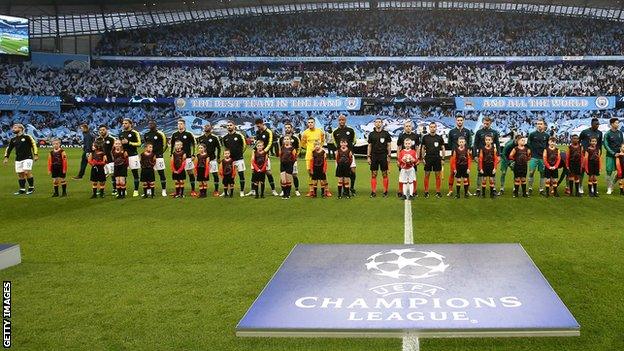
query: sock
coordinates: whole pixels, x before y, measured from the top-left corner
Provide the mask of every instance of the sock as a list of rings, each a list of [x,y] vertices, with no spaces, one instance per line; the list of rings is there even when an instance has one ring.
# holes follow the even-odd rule
[[[456,185],[456,194],[460,194],[460,188],[461,190],[460,186],[461,185]]]
[[[412,182],[407,184],[408,188],[408,194],[409,196],[413,196],[414,194],[414,182]]]
[[[288,187],[287,185],[286,191],[287,197],[290,197],[292,188],[293,187],[289,185]]]
[[[339,185],[338,184],[337,191],[338,197],[342,196],[342,192],[343,186]]]
[[[404,195],[402,196],[408,196],[409,194],[409,188],[406,183],[405,186],[401,187],[403,188],[402,194]]]
[[[517,194],[519,190],[519,184],[514,184],[514,193]]]
[[[384,176],[386,177],[383,177],[383,183],[384,193],[387,193],[388,191],[389,184],[389,180],[388,176]]]
[[[164,190],[166,190],[167,186],[166,185],[166,180],[165,171],[163,170],[159,170],[158,172],[160,180],[161,188]]]
[[[293,183],[296,191],[300,190],[299,189],[299,180],[297,176],[293,176]]]
[[[429,178],[427,175],[424,180],[424,190],[426,194],[429,190]]]
[[[194,174],[189,174],[189,179],[191,186],[191,190],[194,191],[195,191],[196,187],[195,188],[196,183],[195,176]]]
[[[375,178],[371,178],[371,190],[374,194],[376,192],[377,186],[377,179]]]
[[[575,193],[577,194],[579,193],[580,183],[581,182],[574,182]]]
[[[100,188],[99,192],[100,196],[103,196],[104,194],[104,188],[102,188],[104,187]]]
[[[267,178],[269,182],[269,184],[272,190],[276,190],[275,189],[274,179],[272,174],[267,174]]]
[[[67,185],[64,181],[61,183],[62,193],[65,194],[67,193]]]
[[[240,187],[240,191],[243,191],[244,193],[245,187],[245,181],[244,172],[238,172],[239,178]]]
[[[355,188],[356,174],[355,172],[351,172],[350,179],[350,188],[354,190]]]
[[[545,180],[542,176],[540,179],[540,189],[543,189],[545,184]]]
[[[134,186],[134,190],[137,191],[138,191],[140,182],[139,171],[137,170],[132,170]]]
[[[521,185],[523,194],[526,194],[527,190],[527,185],[528,184],[524,183]]]
[[[58,185],[54,185],[54,194],[58,195],[59,193],[59,187]]]
[[[184,193],[184,184],[181,184],[180,187],[180,195],[182,195],[183,197]]]
[[[398,193],[404,194],[403,193],[403,183],[399,182],[398,187]]]
[[[28,179],[27,177],[27,181],[29,186],[29,190],[35,189],[34,188],[34,179],[33,177],[29,177]]]
[[[349,195],[350,197],[349,187],[347,186],[346,185],[343,189],[343,194],[348,197]]]
[[[218,175],[217,173],[213,173],[213,179],[214,191],[217,192],[218,192],[219,186],[219,180]]]
[[[464,186],[464,194],[467,195],[469,191],[469,184],[465,183]]]
[[[436,177],[436,192],[440,192],[441,184],[441,177],[442,176],[438,175]]]
[[[265,184],[263,181],[260,186],[261,196],[264,196],[265,188]]]
[[[111,185],[112,189],[116,191],[117,190],[117,186],[116,182],[115,177],[111,177]]]
[[[97,187],[92,187],[92,192],[94,196],[97,195]]]
[[[533,178],[532,176],[528,178],[528,180],[529,188],[531,189],[533,188],[534,180],[534,176]]]
[[[412,183],[412,195],[414,195],[417,191],[417,182],[415,181],[413,182]]]
[[[485,184],[483,184],[481,188],[482,194],[482,195],[485,194],[486,188]]]

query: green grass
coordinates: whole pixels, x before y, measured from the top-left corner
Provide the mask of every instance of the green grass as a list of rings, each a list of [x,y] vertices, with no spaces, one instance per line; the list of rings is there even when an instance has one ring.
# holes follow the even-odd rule
[[[28,55],[27,51],[26,53],[19,51],[20,48],[25,46],[28,47],[28,39],[13,39],[15,38],[4,36],[0,42],[0,52],[3,52],[7,54],[18,55]]]
[[[361,196],[349,200],[296,198],[286,202],[274,197],[260,200],[246,198],[220,199],[169,198],[116,200],[111,197],[91,201],[89,181],[69,181],[69,198],[50,199],[51,187],[43,159],[35,163],[37,192],[31,196],[12,197],[17,185],[12,162],[0,169],[0,241],[21,244],[23,263],[0,272],[0,279],[13,281],[13,342],[16,350],[400,350],[400,339],[252,339],[235,337],[234,327],[294,245],[298,243],[403,243],[403,203],[395,198],[367,198],[369,176],[363,161],[359,163],[358,186]],[[467,243],[520,242],[580,323],[582,336],[569,338],[467,339],[423,340],[422,350],[620,350],[624,348],[624,310],[622,299],[624,267],[621,214],[624,198],[602,195],[600,199],[550,198],[511,199],[508,192],[503,199],[417,199],[413,203],[415,237],[416,243]],[[77,173],[79,150],[70,150],[70,175]],[[396,190],[397,171],[391,173],[391,194]],[[604,179],[599,180],[604,195]]]

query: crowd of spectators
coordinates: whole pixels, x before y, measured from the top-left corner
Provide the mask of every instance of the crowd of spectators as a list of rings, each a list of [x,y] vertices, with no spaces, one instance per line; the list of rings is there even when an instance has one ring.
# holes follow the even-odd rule
[[[618,22],[572,17],[480,11],[351,11],[319,13],[304,13],[250,17],[239,17],[214,21],[191,23],[153,28],[106,33],[96,49],[96,53],[105,55],[211,57],[239,56],[497,56],[574,55],[621,55],[624,51],[624,27]]]
[[[614,65],[581,65],[567,64],[545,65],[477,65],[455,64],[421,65],[406,64],[396,65],[363,65],[345,64],[328,66],[267,68],[260,69],[235,67],[150,65],[114,66],[103,66],[86,69],[44,68],[27,64],[0,65],[0,94],[96,97],[132,97],[137,96],[154,98],[199,97],[303,97],[324,96],[393,97],[517,96],[579,96],[624,95],[624,66]]]

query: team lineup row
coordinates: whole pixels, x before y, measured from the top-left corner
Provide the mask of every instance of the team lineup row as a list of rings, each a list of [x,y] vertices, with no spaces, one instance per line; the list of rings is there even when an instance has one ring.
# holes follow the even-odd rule
[[[301,149],[305,152],[306,170],[310,179],[307,196],[332,197],[327,180],[328,156],[335,160],[338,198],[355,195],[356,163],[352,152],[355,141],[355,131],[347,125],[345,116],[341,115],[332,136],[338,143],[335,155],[329,155],[323,147],[325,143],[323,131],[316,127],[313,117],[307,121],[307,129],[298,137],[289,123],[285,123],[285,134],[279,138],[279,150],[273,153],[278,157],[281,194],[276,191],[270,156],[274,135],[261,119],[256,120],[256,134],[249,163],[252,169],[251,192],[245,194],[245,137],[237,131],[234,122],[227,123],[227,134],[219,138],[213,134],[211,125],[204,126],[204,134],[197,138],[187,130],[184,120],[178,120],[178,130],[171,135],[171,176],[175,184],[174,197],[184,197],[185,180],[188,176],[193,197],[207,197],[208,184],[212,175],[215,196],[233,197],[235,178],[239,178],[240,196],[264,197],[265,183],[269,183],[273,195],[289,199],[294,185],[296,195],[300,197],[297,161]],[[536,169],[540,176],[540,195],[559,196],[558,185],[567,177],[566,193],[577,196],[583,194],[582,182],[586,173],[590,196],[597,196],[597,180],[601,167],[602,145],[606,151],[607,194],[611,194],[615,180],[619,180],[620,194],[624,195],[622,168],[624,164],[624,142],[617,118],[610,120],[611,127],[604,139],[596,121],[579,135],[575,135],[566,150],[559,150],[554,137],[550,137],[542,120],[537,121],[536,130],[527,136],[517,135],[501,147],[499,141],[499,133],[491,128],[491,118],[485,117],[481,128],[474,134],[463,126],[463,116],[457,116],[455,128],[450,131],[448,144],[451,151],[448,196],[452,195],[455,184],[455,197],[459,198],[463,186],[465,197],[470,196],[470,169],[473,161],[478,162],[476,195],[484,197],[488,186],[491,198],[502,194],[507,169],[514,172],[514,197],[531,195]],[[134,179],[134,196],[139,196],[139,184],[143,182],[143,198],[154,197],[156,172],[159,176],[163,196],[167,196],[164,154],[169,147],[166,137],[152,120],[148,123],[149,130],[142,138],[130,119],[123,119],[123,129],[117,139],[110,136],[106,125],[99,126],[99,134],[82,159],[91,166],[92,198],[104,197],[106,178],[110,177],[114,194],[119,198],[126,197],[126,180],[129,169]],[[399,171],[399,196],[407,200],[417,196],[416,166],[422,162],[424,169],[424,197],[429,197],[429,179],[432,172],[435,176],[435,195],[441,198],[441,181],[446,150],[443,138],[436,133],[436,123],[431,123],[427,134],[421,136],[413,131],[413,125],[408,122],[398,140],[397,160]],[[33,138],[25,134],[23,125],[16,124],[12,127],[14,135],[5,152],[4,164],[15,149],[15,170],[18,176],[19,189],[15,195],[34,193],[33,164],[38,158],[37,147]],[[378,119],[368,137],[367,161],[371,172],[371,197],[376,197],[378,171],[382,173],[383,197],[388,196],[391,135],[383,127],[382,120]],[[66,196],[67,157],[59,139],[55,140],[48,157],[48,172],[53,178],[54,196]],[[500,191],[496,191],[496,168],[500,169]],[[223,192],[219,192],[219,184],[223,184]],[[144,152],[138,151],[145,144]]]

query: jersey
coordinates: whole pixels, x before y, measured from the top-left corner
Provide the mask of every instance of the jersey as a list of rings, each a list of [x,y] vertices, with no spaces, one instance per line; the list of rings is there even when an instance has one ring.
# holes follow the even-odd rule
[[[243,155],[245,150],[245,138],[242,134],[237,132],[232,132],[234,133],[229,133],[223,136],[221,139],[222,144],[224,148],[229,150],[232,159],[236,161],[243,159]]]
[[[171,167],[174,172],[180,172],[184,170],[186,159],[186,155],[183,149],[178,151],[179,150],[172,149],[171,166],[173,167]]]
[[[581,144],[577,145],[570,144],[568,148],[567,159],[566,158],[567,167],[570,168],[570,164],[577,165],[581,165],[583,156],[582,152],[582,148]]]
[[[453,153],[451,159],[451,164],[455,166],[456,167],[470,167],[471,159],[468,147],[464,147],[463,149],[456,147],[453,151]]]
[[[220,158],[221,146],[218,137],[212,134],[204,134],[197,138],[197,145],[204,144],[206,147],[206,152],[211,160],[216,160]]]
[[[456,127],[449,131],[448,140],[450,150],[455,150],[458,146],[458,141],[460,137],[465,138],[466,142],[466,148],[470,148],[472,144],[472,135],[469,129],[463,127],[460,129]]]
[[[29,135],[25,134],[21,134],[11,138],[5,151],[5,158],[8,158],[13,150],[15,149],[16,161],[22,161],[28,159],[33,159],[34,155],[38,154],[37,146],[34,138]]]
[[[285,163],[293,163],[295,162],[297,157],[295,148],[293,146],[289,147],[282,147],[280,151],[280,162],[284,164]]]
[[[444,145],[444,139],[439,135],[435,135],[427,134],[422,137],[422,147],[425,153],[423,158],[427,161],[433,161],[442,159],[440,153]]]
[[[133,129],[129,131],[122,131],[119,136],[119,139],[129,141],[125,144],[122,144],[124,149],[128,154],[128,156],[134,156],[138,155],[138,148],[141,144],[141,138],[139,132]]]
[[[586,150],[587,154],[587,161],[595,162],[600,160],[600,148],[596,147],[589,146]]]
[[[227,176],[231,177],[235,177],[236,173],[236,170],[234,164],[234,159],[232,158],[228,158],[230,159],[225,159],[221,160],[220,164],[219,171],[221,177]]]
[[[342,165],[346,165],[344,166],[350,167],[350,166],[352,162],[352,156],[351,151],[347,148],[346,150],[342,150],[342,148],[338,148],[336,151],[336,158],[337,164]]]
[[[172,134],[171,139],[171,145],[173,146],[178,141],[182,142],[182,151],[186,154],[187,158],[195,156],[195,151],[196,143],[195,138],[191,132],[185,131],[181,132],[177,131]],[[174,151],[172,146],[172,155]]]
[[[623,133],[619,130],[616,131],[608,130],[604,136],[604,146],[608,157],[615,157],[615,154],[619,152],[620,147],[622,143],[624,143]]]
[[[318,141],[321,143],[321,147],[324,143],[324,132],[318,128],[313,129],[315,130],[307,129],[302,133],[301,143],[301,147],[305,148],[306,152],[306,157],[305,155],[306,160],[311,160],[315,142]]]
[[[515,150],[514,160],[517,166],[524,167],[526,167],[528,163],[530,156],[530,150],[526,147],[521,147],[517,146],[513,149]]]
[[[145,144],[149,143],[153,145],[153,152],[157,158],[162,158],[164,153],[167,148],[167,140],[165,134],[161,131],[156,130],[154,131],[150,130],[144,134],[144,140]]]
[[[373,129],[369,134],[367,139],[368,143],[371,147],[371,156],[388,156],[388,146],[391,141],[391,135],[385,130],[378,131]]]
[[[558,148],[552,149],[550,147],[546,149],[546,154],[544,157],[544,162],[546,167],[554,167],[558,168],[561,158]]]
[[[411,133],[401,133],[398,138],[397,143],[397,147],[402,149],[404,147],[404,143],[405,139],[410,138],[413,142],[411,148],[411,149],[415,150],[420,144],[421,142],[419,134],[418,134],[414,132],[409,132]]]
[[[322,168],[323,172],[326,172],[327,163],[326,162],[326,154],[325,150],[321,149],[320,151],[313,150],[312,153],[310,161],[311,165],[310,169],[314,170],[318,170]]]
[[[479,157],[479,168],[482,169],[487,166],[496,167],[498,160],[497,158],[495,149],[493,145],[489,147],[489,148],[485,146],[480,150]]]
[[[103,146],[103,150],[106,155],[109,162],[112,162],[113,157],[112,156],[112,152],[115,139],[113,137],[109,136],[103,137],[100,136],[94,140],[97,143],[101,143]]]
[[[346,140],[347,146],[352,151],[356,141],[355,133],[354,129],[348,126],[343,127],[338,127],[332,132],[332,136],[335,144],[339,149],[341,140]]]
[[[548,147],[549,134],[546,132],[540,132],[536,130],[530,133],[528,137],[528,146],[531,151],[532,157],[538,159],[542,158],[544,150]]]
[[[202,174],[204,177],[208,177],[210,167],[209,166],[210,156],[206,153],[204,154],[197,154],[196,157],[195,169],[197,174],[198,175]]]
[[[128,164],[128,156],[127,152],[123,150],[118,152],[113,150],[112,153],[112,160],[109,160],[109,162],[113,162],[115,166],[127,166]]]
[[[266,172],[266,168],[268,163],[268,153],[263,150],[254,150],[252,156],[251,164],[254,172]]]
[[[150,153],[142,152],[140,156],[140,160],[141,168],[144,169],[153,169],[156,163],[156,157],[155,152]]]
[[[96,151],[91,154],[91,160],[90,164],[93,166],[104,166],[107,162],[105,153],[102,151]]]
[[[275,133],[268,128],[266,128],[262,131],[257,131],[255,138],[256,142],[260,140],[264,142],[264,150],[267,154],[269,152],[273,143],[273,134]]]
[[[300,139],[296,136],[293,134],[291,135],[286,135],[291,138],[293,148],[297,153],[298,154],[299,153],[300,143]],[[283,147],[284,143],[284,136],[283,136],[279,138],[279,144],[280,148]]]
[[[402,169],[409,169],[413,168],[417,161],[417,157],[416,152],[414,149],[404,149],[400,151],[398,156],[399,166]],[[405,159],[407,155],[411,156],[411,160],[410,161],[406,161]]]
[[[48,159],[48,171],[51,172],[53,171],[53,168],[61,168],[63,173],[67,173],[67,157],[65,151],[62,149],[57,150],[59,151],[51,150]]]
[[[499,139],[500,135],[499,132],[491,128],[482,128],[477,131],[474,138],[473,147],[473,156],[476,156],[481,149],[485,146],[485,138],[487,135],[491,135],[493,140],[493,145],[498,153],[500,149],[500,143]]]

